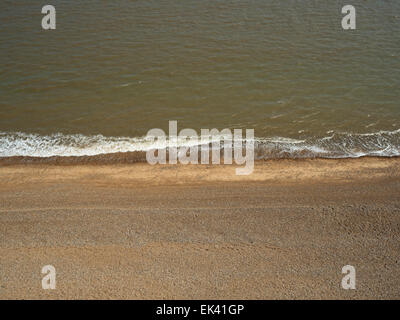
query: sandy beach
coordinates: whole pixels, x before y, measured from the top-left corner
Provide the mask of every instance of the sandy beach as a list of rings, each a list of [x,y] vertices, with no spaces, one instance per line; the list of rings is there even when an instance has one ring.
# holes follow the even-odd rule
[[[362,299],[400,299],[400,158],[362,158],[341,160],[277,160],[258,162],[251,176],[235,176],[233,166],[178,165],[152,166],[144,163],[104,165],[5,164],[0,168],[0,299],[283,299]],[[52,264],[58,273],[56,290],[43,290],[41,286],[41,267]],[[356,267],[356,290],[341,289],[342,268],[345,264]]]

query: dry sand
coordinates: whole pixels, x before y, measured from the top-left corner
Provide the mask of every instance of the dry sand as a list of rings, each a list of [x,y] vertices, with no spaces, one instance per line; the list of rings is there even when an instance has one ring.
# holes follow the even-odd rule
[[[83,165],[52,165],[48,164],[4,165],[0,166],[0,299],[74,299],[79,298],[132,299],[256,299],[303,298],[321,299],[400,298],[400,158],[364,158],[349,160],[282,160],[258,162],[254,173],[249,176],[235,176],[233,166],[151,166],[147,164]],[[57,290],[42,290],[41,285],[41,267],[51,264],[57,271]],[[356,290],[341,289],[342,267],[349,264],[356,268]]]

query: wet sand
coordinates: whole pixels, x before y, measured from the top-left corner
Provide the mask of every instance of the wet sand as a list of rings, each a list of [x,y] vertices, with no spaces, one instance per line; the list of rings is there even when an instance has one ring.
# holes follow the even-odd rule
[[[9,164],[0,166],[0,299],[177,299],[321,299],[400,298],[400,158],[364,158],[349,160],[281,160],[258,162],[251,176],[235,176],[233,166],[151,166],[145,163],[104,165]],[[51,264],[57,270],[57,286],[55,290],[41,289],[42,267]],[[353,265],[356,269],[356,290],[341,289],[341,270],[344,265]]]

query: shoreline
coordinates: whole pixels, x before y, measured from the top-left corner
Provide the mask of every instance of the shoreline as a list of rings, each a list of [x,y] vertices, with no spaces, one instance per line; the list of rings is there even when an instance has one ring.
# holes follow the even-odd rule
[[[76,165],[22,164],[0,166],[0,299],[400,299],[400,162],[400,158],[359,158],[355,159],[313,159],[256,161],[253,175],[236,177],[233,165],[150,165],[146,164]],[[57,289],[44,291],[41,286],[41,267],[51,264],[57,270]],[[341,267],[352,264],[356,269],[356,290],[341,289]]]
[[[148,185],[183,184],[197,184],[227,182],[252,182],[287,183],[298,182],[303,180],[348,181],[352,179],[375,179],[381,177],[397,175],[400,170],[400,157],[364,157],[360,158],[332,159],[283,159],[255,160],[253,174],[239,176],[235,174],[235,169],[244,167],[239,165],[181,164],[152,165],[141,162],[130,163],[120,162],[71,162],[67,159],[63,162],[15,162],[1,163],[0,170],[0,176],[3,186],[15,182],[19,184],[34,182],[53,182],[62,183],[66,181],[89,184],[104,183],[118,184],[119,182],[128,183],[144,182]]]
[[[86,156],[58,156],[42,157],[22,156],[0,157],[0,166],[25,165],[67,165],[101,165],[124,164],[134,164],[138,163],[147,164],[146,156],[146,152],[142,151],[135,151],[133,152],[123,152],[109,153]],[[356,156],[336,157],[312,156],[295,156],[288,154],[283,154],[279,156],[273,156],[269,158],[259,158],[255,157],[254,163],[261,163],[286,160],[293,161],[326,160],[346,160],[369,159],[400,159],[400,155],[386,156],[368,155]],[[224,162],[223,151],[221,151],[220,158],[221,163],[216,166],[224,166]],[[204,165],[214,166],[212,162],[211,154],[209,163]],[[201,166],[201,159],[200,156],[196,165]],[[167,165],[169,165],[168,160],[168,151],[167,154]],[[178,163],[178,165],[184,165],[179,163]]]

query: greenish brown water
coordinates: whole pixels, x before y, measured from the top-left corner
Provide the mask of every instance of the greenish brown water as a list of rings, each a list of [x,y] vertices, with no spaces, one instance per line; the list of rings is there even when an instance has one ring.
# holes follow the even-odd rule
[[[357,30],[344,31],[341,26],[341,8],[349,1],[255,1],[246,0],[126,1],[51,1],[57,11],[57,30],[47,31],[41,29],[41,1],[20,1],[0,2],[0,156],[90,155],[123,151],[146,150],[146,145],[141,138],[152,128],[168,129],[168,120],[177,120],[179,129],[188,128],[241,128],[254,129],[260,157],[299,155],[341,157],[367,155],[400,155],[400,2],[395,0],[379,1],[350,1],[357,11]]]

